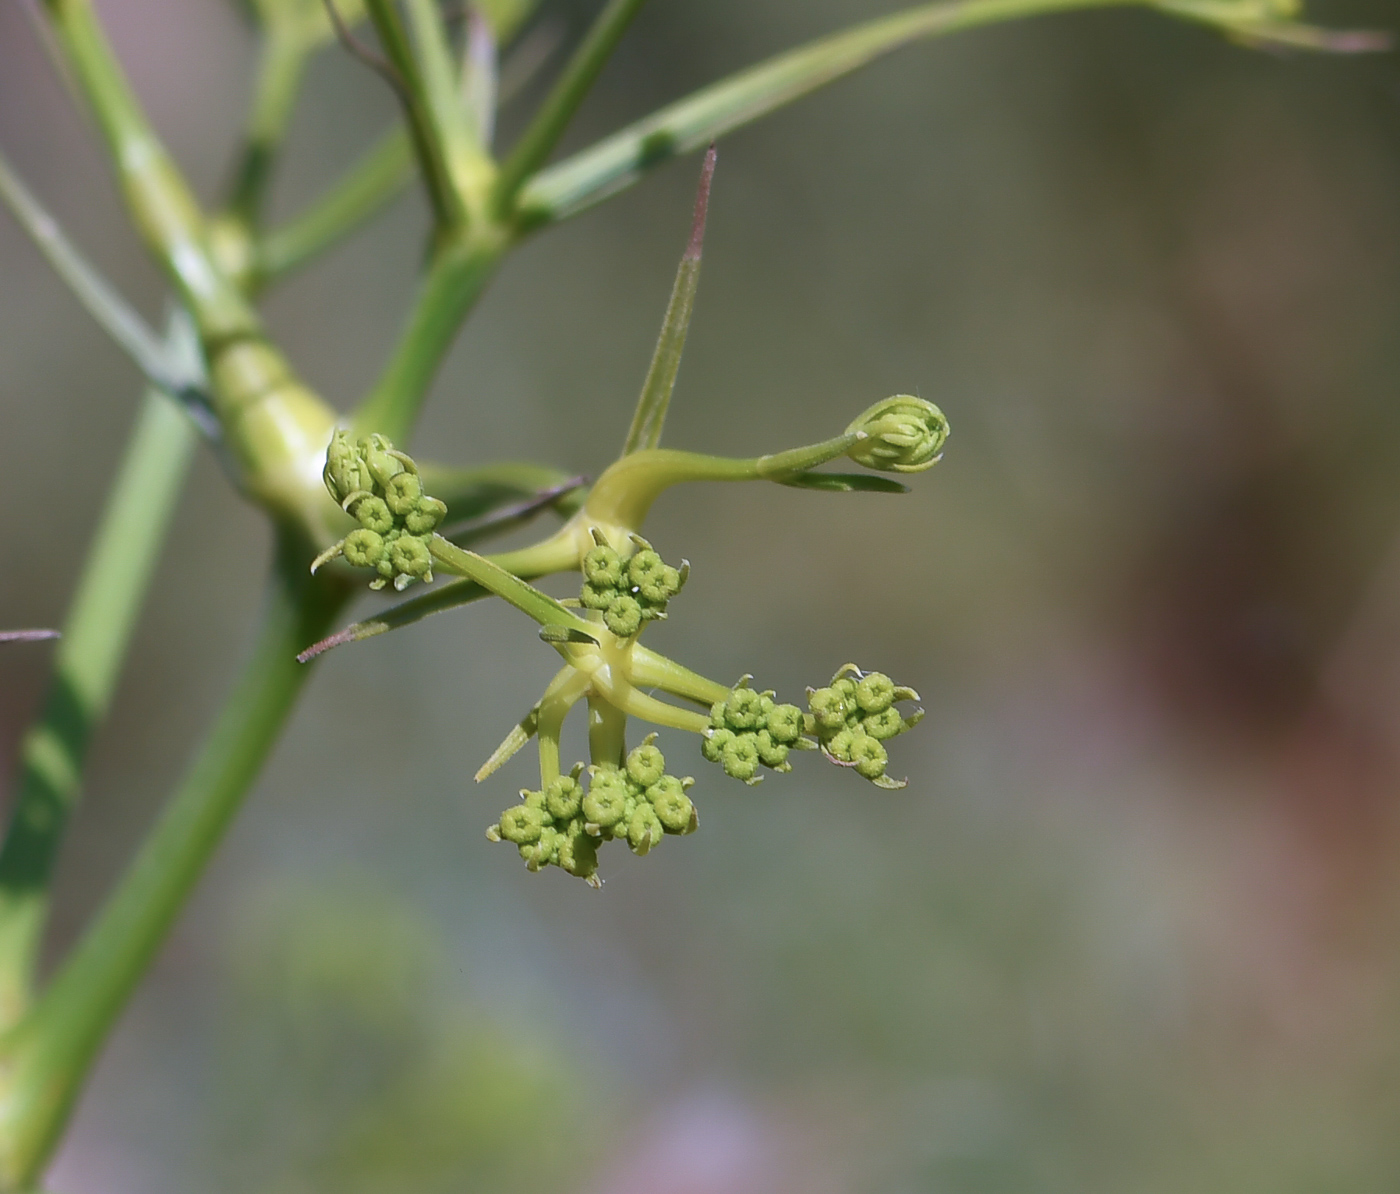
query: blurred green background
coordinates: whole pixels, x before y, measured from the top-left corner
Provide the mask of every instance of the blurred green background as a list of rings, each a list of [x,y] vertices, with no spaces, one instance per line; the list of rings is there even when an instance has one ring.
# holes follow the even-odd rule
[[[668,435],[670,444],[748,455],[827,435],[876,398],[907,390],[941,403],[955,429],[944,461],[903,499],[754,487],[672,490],[647,527],[666,558],[688,556],[695,575],[656,645],[723,680],[747,671],[789,695],[852,659],[919,687],[931,715],[891,752],[908,791],[881,793],[813,760],[753,791],[717,775],[680,735],[661,744],[701,778],[702,832],[643,860],[608,850],[601,895],[557,872],[533,877],[482,831],[530,774],[525,757],[481,787],[470,776],[556,667],[528,623],[505,607],[478,606],[333,654],[101,1064],[52,1179],[62,1194],[558,1191],[601,1194],[1385,1191],[1400,1174],[1400,61],[1261,56],[1144,12],[1109,12],[1008,25],[917,47],[723,142],[697,314]],[[416,448],[450,462],[524,456],[595,474],[619,447],[684,241],[697,163],[689,159],[523,249],[489,292],[444,369]],[[56,940],[71,940],[131,853],[227,687],[257,607],[268,536],[204,453],[190,486],[62,864]],[[0,510],[44,503],[43,532],[9,519],[0,625],[53,624],[61,615],[135,407],[139,381],[7,220],[0,220]],[[891,5],[845,0],[667,0],[644,11],[569,137],[578,146],[722,73]],[[154,318],[163,285],[128,229],[95,142],[57,84],[17,4],[0,8],[0,143],[84,247]],[[268,300],[270,324],[311,382],[344,408],[366,388],[394,338],[420,258],[425,211],[415,195]],[[155,122],[205,195],[215,194],[244,98],[252,41],[232,5],[124,0],[101,9]],[[334,49],[313,68],[276,198],[292,212],[393,118],[384,84]],[[45,647],[10,647],[0,687],[0,753],[7,764],[43,686]],[[1316,4],[1329,23],[1400,27],[1393,2]],[[360,729],[373,715],[397,746],[366,755]],[[545,6],[576,33],[594,4]]]

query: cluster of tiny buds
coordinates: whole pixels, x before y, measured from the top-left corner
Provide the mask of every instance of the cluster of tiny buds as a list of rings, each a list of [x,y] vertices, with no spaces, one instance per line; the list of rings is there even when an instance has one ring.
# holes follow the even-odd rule
[[[831,761],[850,768],[877,785],[886,788],[903,788],[907,782],[890,779],[886,774],[888,757],[884,742],[910,728],[923,718],[924,710],[916,708],[905,716],[895,707],[898,702],[919,700],[918,694],[912,689],[895,685],[887,675],[879,672],[862,673],[854,664],[846,664],[836,673],[829,686],[808,690],[810,720],[824,752]]]
[[[595,765],[587,769],[589,779],[587,791],[581,782],[585,767],[578,763],[570,774],[558,776],[539,791],[521,790],[522,802],[502,812],[498,823],[487,828],[489,840],[514,842],[531,872],[553,864],[597,887],[597,847],[603,840],[624,839],[635,854],[646,855],[666,834],[683,835],[696,831],[699,817],[687,793],[695,781],[666,774],[664,755],[654,744],[655,733],[627,755],[624,766]]]
[[[323,478],[331,497],[359,523],[359,527],[313,561],[312,571],[339,555],[353,566],[373,569],[377,574],[368,587],[379,590],[390,582],[398,592],[417,580],[432,582],[429,540],[448,512],[444,503],[424,494],[416,465],[407,454],[397,451],[386,437],[374,433],[353,443],[345,432],[337,429],[328,448]]]
[[[773,691],[759,692],[748,686],[751,678],[745,676],[726,698],[711,706],[711,726],[703,736],[702,753],[708,761],[720,764],[728,775],[751,785],[761,782],[760,766],[784,773],[792,769],[788,757],[791,749],[810,749],[815,745],[802,736],[809,728],[801,709],[794,705],[776,703]]]
[[[582,562],[583,582],[578,603],[584,608],[600,613],[607,628],[620,639],[634,637],[648,621],[665,618],[667,604],[683,587],[689,575],[689,565],[684,561],[679,569],[665,563],[649,543],[635,535],[631,536],[635,552],[626,559],[604,541],[599,533],[594,531],[595,546],[585,554]]]

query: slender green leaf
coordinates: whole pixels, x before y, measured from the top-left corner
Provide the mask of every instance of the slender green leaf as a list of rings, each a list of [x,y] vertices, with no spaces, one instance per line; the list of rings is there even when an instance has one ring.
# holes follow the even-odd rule
[[[647,170],[675,156],[696,149],[916,40],[1012,18],[1077,9],[1152,5],[1153,0],[939,0],[858,25],[780,55],[705,88],[642,119],[589,148],[533,176],[521,189],[516,209],[524,227],[565,218],[632,184]]]
[[[682,356],[697,292],[710,191],[716,162],[716,152],[713,144],[706,156],[696,197],[690,241],[680,263],[662,328],[623,449],[624,456],[643,448],[656,448],[659,444]]]
[[[485,557],[458,547],[440,536],[434,536],[429,542],[429,548],[435,560],[447,570],[474,581],[508,602],[543,626],[556,626],[588,633],[590,625],[556,600]]]
[[[909,487],[891,478],[870,474],[823,473],[811,471],[804,471],[779,478],[780,484],[796,488],[833,492],[869,492],[891,494],[906,494],[911,491]]]

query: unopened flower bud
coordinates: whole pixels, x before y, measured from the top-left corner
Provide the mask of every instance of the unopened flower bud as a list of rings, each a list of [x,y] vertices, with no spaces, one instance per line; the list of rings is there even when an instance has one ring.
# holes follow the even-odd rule
[[[726,728],[717,728],[703,736],[701,748],[703,757],[709,762],[718,763],[722,761],[723,753],[727,746],[738,737],[734,732]]]
[[[797,706],[789,704],[774,705],[767,715],[767,729],[775,742],[790,745],[800,738],[804,729],[804,720],[802,712]]]
[[[422,535],[430,533],[447,517],[448,509],[445,503],[435,498],[424,496],[419,498],[414,508],[404,515],[404,526],[411,534]]]
[[[588,794],[584,797],[581,807],[583,815],[588,822],[602,829],[609,829],[620,821],[625,813],[628,795],[625,782],[618,772],[611,770],[601,770],[594,773]]]
[[[850,424],[848,432],[862,432],[865,436],[847,451],[847,455],[862,466],[879,471],[916,472],[929,468],[938,460],[949,433],[948,423],[941,411],[930,402],[908,395],[896,395],[875,404]]]
[[[849,760],[855,764],[856,771],[865,778],[873,780],[884,775],[888,759],[887,752],[883,744],[868,734],[854,734],[848,750]]]
[[[583,797],[582,788],[572,776],[558,776],[544,789],[545,807],[551,816],[560,821],[568,821],[579,813]]]
[[[855,701],[864,714],[878,714],[890,708],[894,700],[895,686],[887,675],[877,672],[872,672],[863,677],[855,687]]]
[[[623,569],[622,561],[614,549],[606,545],[598,545],[588,551],[583,558],[582,571],[588,583],[598,588],[615,589],[621,584]]]
[[[641,605],[631,596],[622,593],[608,607],[604,615],[604,621],[609,630],[620,638],[628,638],[637,633],[643,622],[643,613]]]
[[[499,825],[499,833],[502,838],[520,845],[537,842],[545,825],[545,817],[542,811],[522,804],[511,808],[502,813]]]
[[[721,762],[726,773],[732,777],[746,782],[754,778],[760,762],[758,748],[753,734],[746,733],[737,736],[725,745],[721,757]]]
[[[390,478],[385,485],[385,500],[390,510],[396,515],[404,516],[414,511],[423,492],[421,482],[415,474],[408,472],[402,472]]]
[[[733,690],[726,701],[725,721],[728,726],[736,730],[746,730],[758,728],[763,722],[762,699],[761,694],[751,689],[741,687]]]
[[[652,744],[642,744],[629,753],[626,760],[626,769],[630,779],[645,789],[658,782],[665,773],[665,761],[661,751]]]
[[[685,793],[682,782],[676,777],[667,775],[647,789],[646,795],[663,827],[668,833],[679,834],[689,832],[694,816],[693,804]]]
[[[426,545],[418,538],[411,536],[402,536],[393,543],[391,550],[392,562],[398,573],[417,578],[425,577],[431,572],[432,557]]]
[[[385,545],[382,536],[371,530],[360,528],[346,536],[343,546],[343,557],[352,565],[358,567],[374,567],[385,557]]]
[[[637,806],[629,820],[627,836],[629,845],[635,854],[642,856],[649,852],[651,848],[661,840],[664,830],[657,813],[651,804],[644,801]]]
[[[809,708],[819,728],[830,730],[837,730],[844,726],[848,713],[848,708],[845,698],[833,686],[814,690],[809,697]]]
[[[361,526],[382,535],[394,528],[394,518],[385,500],[375,496],[366,496],[355,503],[352,513]]]

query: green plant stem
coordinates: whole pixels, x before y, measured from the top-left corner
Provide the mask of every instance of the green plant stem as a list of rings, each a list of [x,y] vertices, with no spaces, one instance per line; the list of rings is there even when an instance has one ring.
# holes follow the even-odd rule
[[[268,28],[262,41],[252,100],[227,207],[230,214],[251,229],[258,226],[278,149],[282,143],[300,86],[306,59],[306,47],[302,39],[279,32],[280,26],[274,25]]]
[[[43,1169],[102,1041],[161,944],[274,744],[311,671],[294,659],[299,647],[321,636],[350,593],[342,581],[308,575],[304,564],[312,548],[298,533],[282,533],[268,601],[255,647],[207,742],[117,888],[27,1016],[0,1047],[8,1064],[0,1088],[0,1189],[28,1189]]]
[[[857,432],[848,432],[817,444],[753,458],[728,458],[668,449],[642,449],[620,458],[605,471],[592,488],[579,517],[602,524],[639,530],[654,500],[668,487],[685,482],[778,480],[837,458],[861,440]]]
[[[77,796],[91,735],[105,718],[136,620],[153,574],[198,435],[187,416],[162,394],[147,390],[132,437],[89,553],[55,655],[53,676],[41,716],[24,738],[16,799],[7,836],[0,851],[0,1027],[14,1023],[28,1003],[35,962],[49,906],[49,884],[57,851]]]
[[[423,111],[431,125],[433,142],[439,147],[448,179],[464,212],[474,221],[484,217],[487,197],[495,178],[495,164],[484,150],[476,131],[477,127],[462,98],[443,19],[436,0],[406,0],[406,10],[414,36]]]
[[[467,211],[453,183],[445,147],[433,122],[424,84],[409,36],[401,20],[394,0],[365,0],[365,8],[397,80],[405,117],[433,212],[435,224],[440,231],[460,228],[466,223]]]
[[[480,227],[443,245],[435,255],[417,295],[407,325],[380,380],[355,415],[355,434],[381,433],[398,443],[405,441],[426,397],[434,374],[453,341],[461,323],[489,281],[509,243],[503,234],[491,227]]]
[[[656,112],[523,182],[515,208],[522,228],[564,218],[631,185],[647,171],[677,155],[697,149],[916,40],[999,21],[1066,10],[1150,5],[1152,0],[942,0],[881,17],[813,41],[708,86]]]
[[[566,66],[561,76],[502,166],[496,189],[495,210],[502,218],[512,210],[521,185],[546,161],[627,28],[646,0],[609,0]]]
[[[139,229],[167,269],[206,340],[257,334],[257,321],[243,297],[214,263],[206,245],[203,218],[179,172],[151,130],[95,18],[88,0],[45,0],[59,41],[88,99],[116,167],[119,180]]]
[[[386,134],[349,169],[346,174],[296,217],[280,228],[270,230],[254,244],[254,272],[263,283],[282,277],[338,240],[365,221],[405,188],[414,175],[413,147],[407,132],[401,126]]]

